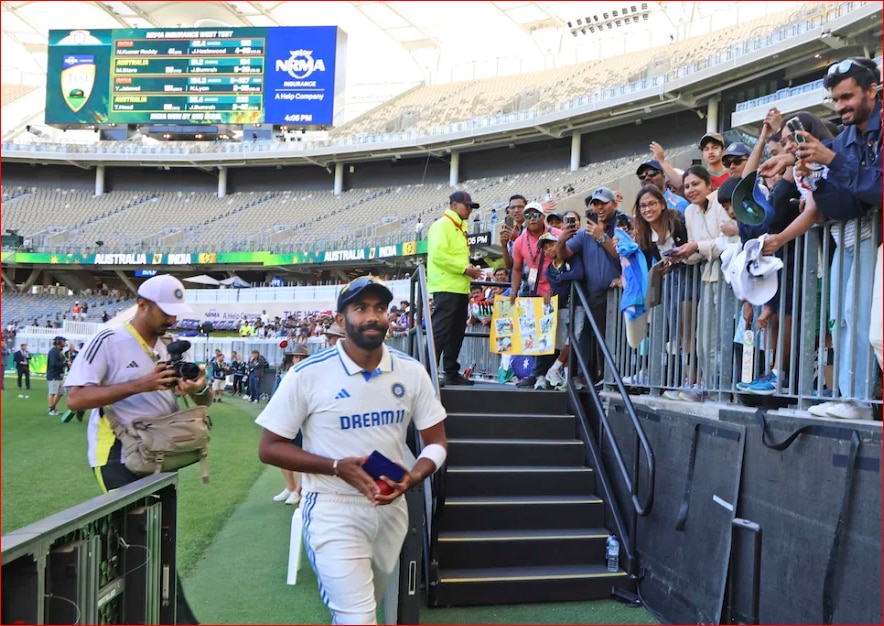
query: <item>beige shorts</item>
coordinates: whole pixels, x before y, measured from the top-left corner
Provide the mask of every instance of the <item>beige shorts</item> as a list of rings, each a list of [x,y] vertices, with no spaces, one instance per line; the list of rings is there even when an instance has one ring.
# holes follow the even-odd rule
[[[64,379],[61,380],[53,380],[47,381],[48,389],[48,393],[51,395],[64,395]]]
[[[223,391],[226,386],[226,379],[213,379],[212,388],[217,391]]]

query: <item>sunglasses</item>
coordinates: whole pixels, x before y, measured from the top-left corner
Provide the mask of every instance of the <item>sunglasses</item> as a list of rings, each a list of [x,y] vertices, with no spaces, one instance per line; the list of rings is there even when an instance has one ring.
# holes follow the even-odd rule
[[[735,158],[722,159],[722,163],[725,167],[729,167],[732,165],[737,165],[747,160],[749,157],[738,157]]]
[[[848,73],[852,67],[856,66],[865,71],[871,72],[870,68],[852,59],[848,58],[832,65],[828,69],[827,74],[828,76],[837,75],[842,75]]]
[[[525,212],[523,216],[527,219],[539,219],[542,215],[541,213],[537,212],[529,211],[531,212]]]
[[[639,180],[644,180],[655,177],[660,173],[657,170],[649,169],[642,172],[637,175]]]
[[[383,282],[378,278],[372,275],[368,275],[356,279],[344,286],[341,291],[341,296],[351,290],[359,290],[369,285],[375,284],[385,286]]]

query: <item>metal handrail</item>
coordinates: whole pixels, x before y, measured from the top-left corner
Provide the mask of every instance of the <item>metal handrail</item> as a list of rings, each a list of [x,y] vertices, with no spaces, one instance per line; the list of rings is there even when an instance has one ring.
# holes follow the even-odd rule
[[[410,288],[410,310],[413,316],[408,333],[408,353],[422,363],[428,370],[436,397],[439,398],[441,394],[438,375],[438,367],[430,310],[425,266],[420,262],[411,277]],[[424,532],[424,548],[426,556],[424,563],[425,579],[429,585],[434,583],[432,568],[435,561],[433,551],[438,539],[438,526],[437,521],[445,502],[445,487],[447,466],[443,464],[430,478],[430,497],[425,500],[425,516],[427,521]],[[424,445],[418,433],[415,438],[418,446]]]
[[[569,371],[574,372],[573,364],[575,358],[584,377],[588,383],[589,397],[604,428],[604,435],[611,448],[619,475],[629,490],[633,509],[633,516],[646,516],[651,512],[654,500],[655,474],[655,461],[652,449],[630,399],[611,355],[591,311],[582,285],[573,282],[569,307],[571,320],[575,320],[575,299],[579,297],[591,329],[599,345],[606,363],[610,369],[637,437],[637,448],[634,461],[634,481],[627,468],[621,451],[602,406],[600,397],[592,382],[588,365],[578,346],[573,323],[568,330],[571,347],[569,359]],[[635,533],[628,530],[615,503],[613,489],[604,472],[598,472],[604,498],[609,502],[617,531],[621,537],[626,540],[622,544],[626,550],[630,567],[630,574],[634,574],[633,567],[635,563],[636,545]],[[586,437],[586,441],[596,466],[602,468],[602,457],[589,426],[586,414],[573,383],[568,391]],[[646,463],[647,491],[643,499],[639,498],[639,452],[643,453]],[[636,526],[633,522],[633,532]]]

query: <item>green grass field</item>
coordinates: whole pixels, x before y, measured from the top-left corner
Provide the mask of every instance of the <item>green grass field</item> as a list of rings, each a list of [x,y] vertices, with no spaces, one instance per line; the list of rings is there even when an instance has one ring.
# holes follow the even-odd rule
[[[253,422],[263,405],[250,404],[227,395],[223,402],[209,407],[213,425],[209,460],[210,484],[202,484],[197,465],[180,470],[178,509],[178,564],[190,605],[202,623],[231,624],[306,624],[329,623],[330,617],[319,596],[315,576],[303,556],[297,586],[285,585],[292,508],[270,500],[284,486],[278,469],[261,465],[256,456],[260,430]],[[20,398],[13,378],[7,377],[2,399],[2,464],[2,530],[5,534],[94,497],[100,493],[86,459],[86,421],[62,424],[59,417],[47,416],[46,381],[33,378],[29,398]],[[574,624],[587,623],[636,624],[657,623],[645,610],[628,608],[611,601],[439,609],[422,608],[420,618],[423,623],[501,623]]]

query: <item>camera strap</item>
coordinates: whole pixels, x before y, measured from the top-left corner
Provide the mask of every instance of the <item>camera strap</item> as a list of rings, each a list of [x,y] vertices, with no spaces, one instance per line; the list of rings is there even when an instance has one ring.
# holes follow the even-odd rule
[[[144,339],[131,324],[128,320],[123,326],[136,340],[147,356],[156,364],[159,360],[159,355],[157,351],[146,343]]]
[[[126,330],[134,337],[146,355],[150,357],[154,364],[159,363],[159,353],[147,343],[137,330],[127,320],[123,325]],[[165,345],[169,344],[172,338],[167,335],[165,335],[159,338]],[[185,396],[179,396],[184,398],[185,407],[189,407],[189,402]]]

